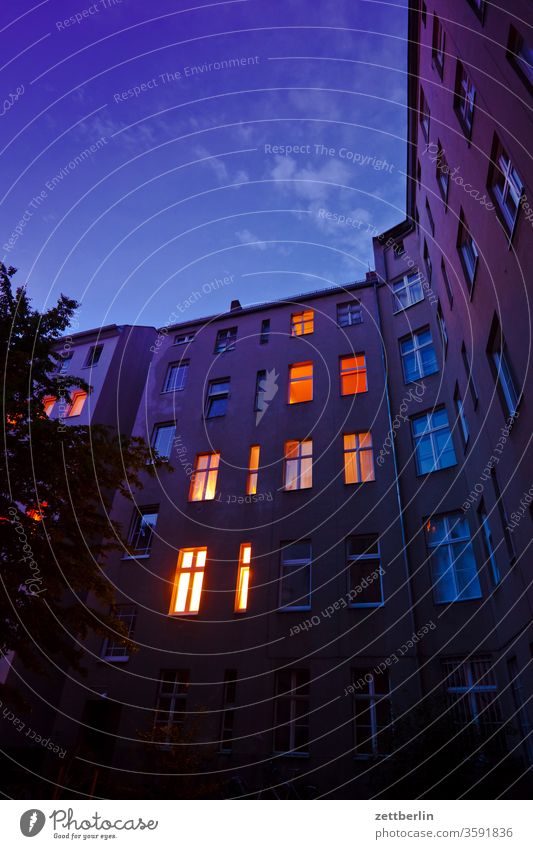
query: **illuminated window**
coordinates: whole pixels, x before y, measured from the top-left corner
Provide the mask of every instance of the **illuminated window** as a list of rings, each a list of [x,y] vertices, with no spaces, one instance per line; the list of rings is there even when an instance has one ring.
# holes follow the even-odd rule
[[[472,291],[478,264],[479,254],[476,244],[466,222],[463,211],[461,208],[457,242],[457,249],[470,292]]]
[[[337,304],[337,322],[340,327],[346,327],[361,323],[363,320],[361,303],[355,299],[352,301]]]
[[[246,490],[246,495],[254,495],[257,493],[258,475],[260,452],[260,445],[255,445],[250,447],[248,471],[247,477]]]
[[[251,573],[251,545],[248,543],[241,545],[240,550],[236,592],[235,601],[235,612],[246,612],[248,603],[248,595]]]
[[[285,443],[285,454],[284,487],[285,490],[296,490],[310,488],[312,487],[312,440],[308,439],[302,441],[294,440],[290,440]]]
[[[98,364],[103,350],[103,344],[99,344],[90,348],[85,361],[84,367],[93,367]]]
[[[443,75],[445,52],[445,34],[444,29],[438,17],[434,13],[433,18],[432,56],[434,64],[441,78]]]
[[[229,754],[232,750],[232,743],[234,727],[236,697],[237,675],[237,670],[233,669],[226,669],[224,677],[221,724],[220,741],[220,752]]]
[[[175,431],[175,424],[159,424],[155,426],[152,438],[152,449],[158,454],[160,458],[167,459],[170,457]]]
[[[294,404],[313,400],[313,362],[307,362],[305,363],[297,363],[289,366],[289,404]]]
[[[308,539],[296,542],[287,542],[282,544],[281,559],[280,592],[279,605],[281,610],[290,610],[309,609],[311,605],[311,566],[312,560],[311,543]]]
[[[419,271],[405,275],[402,279],[392,283],[394,310],[397,311],[407,308],[424,299],[424,294],[420,275]]]
[[[47,396],[43,401],[44,411],[47,416],[50,417],[54,406],[58,398],[51,396]]]
[[[355,752],[357,757],[368,758],[387,754],[391,747],[391,710],[389,676],[389,671],[385,670],[376,676],[371,668],[359,668],[352,671],[354,690],[354,712]]]
[[[370,535],[357,535],[348,538],[346,550],[350,605],[352,607],[373,607],[383,605],[383,599],[380,552],[378,535],[372,534]]]
[[[234,350],[236,346],[237,332],[237,327],[232,327],[218,331],[214,351],[217,354]]]
[[[163,390],[163,392],[182,391],[185,387],[188,373],[189,361],[183,361],[169,364],[166,375]]]
[[[522,181],[511,161],[509,155],[495,136],[491,158],[491,166],[489,172],[489,190],[494,199],[502,221],[509,235],[513,233],[518,215],[524,188]]]
[[[345,434],[343,438],[344,442],[344,481],[347,485],[375,480],[373,457],[372,437],[370,432],[358,432],[360,433]]]
[[[426,474],[441,469],[448,468],[456,464],[456,457],[446,408],[442,407],[411,418],[411,425],[415,450],[416,461],[418,474]]]
[[[457,512],[431,518],[426,523],[426,537],[431,567],[435,602],[442,603],[481,598],[481,588],[467,519],[461,514]]]
[[[422,130],[426,140],[429,141],[430,119],[430,110],[422,87],[420,87],[419,104],[419,118]]]
[[[207,548],[180,549],[170,609],[170,614],[195,614],[199,611],[207,554]]]
[[[413,382],[438,371],[438,364],[430,330],[427,327],[416,331],[408,337],[400,341],[400,350],[405,383]]]
[[[363,353],[340,357],[340,368],[341,396],[349,395],[361,393],[367,391],[367,376],[366,359]]]
[[[158,516],[158,508],[150,506],[137,508],[134,515],[130,531],[128,548],[130,556],[148,556],[152,543],[154,529],[156,525]]]
[[[454,106],[457,115],[467,138],[470,138],[472,131],[476,90],[472,81],[463,64],[458,60],[457,65],[455,85]]]
[[[220,458],[220,453],[206,453],[197,455],[194,473],[191,477],[191,482],[189,494],[189,501],[213,500],[215,498],[217,478]]]
[[[117,632],[113,637],[105,638],[102,648],[101,655],[102,659],[115,662],[125,662],[129,660],[129,650],[128,641],[133,640],[137,612],[137,608],[132,605],[118,605],[113,610],[115,617],[120,621],[124,628],[125,636],[121,637]]]
[[[72,393],[71,397],[70,406],[67,415],[70,417],[79,416],[83,409],[85,402],[87,398],[87,392],[80,390]]]
[[[276,672],[275,681],[274,751],[281,753],[307,753],[309,749],[309,723],[310,701],[309,670],[305,669],[284,669]]]
[[[230,382],[229,378],[225,379],[219,379],[210,381],[208,387],[206,402],[206,418],[214,418],[224,416],[227,410],[229,396]]]
[[[474,656],[467,660],[463,658],[446,659],[442,664],[444,684],[448,702],[452,709],[452,716],[456,725],[460,727],[469,726],[469,730],[476,732],[484,737],[493,734],[500,725],[500,713],[498,705],[497,684],[493,666],[489,656]]]
[[[291,336],[299,336],[313,333],[314,329],[314,310],[306,310],[301,312],[292,314],[291,317]]]
[[[189,670],[161,669],[156,703],[154,727],[163,729],[173,727],[179,727],[183,724],[186,714],[186,707],[190,678]]]

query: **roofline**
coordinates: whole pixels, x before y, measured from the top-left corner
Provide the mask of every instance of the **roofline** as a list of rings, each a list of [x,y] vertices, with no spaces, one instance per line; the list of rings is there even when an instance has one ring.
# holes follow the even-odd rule
[[[155,330],[155,327],[143,325],[123,325],[111,324],[98,328],[93,328],[73,333],[66,333],[58,339],[56,344],[60,344],[66,340],[80,340],[86,337],[93,337],[97,339],[113,335],[119,335],[128,330],[135,330],[141,328]]]

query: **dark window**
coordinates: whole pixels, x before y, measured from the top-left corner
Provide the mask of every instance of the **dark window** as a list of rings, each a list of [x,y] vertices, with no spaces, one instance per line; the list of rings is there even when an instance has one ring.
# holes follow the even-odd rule
[[[174,345],[184,345],[192,342],[195,337],[195,331],[190,332],[176,335],[174,339]]]
[[[493,586],[497,586],[501,582],[501,577],[496,558],[496,550],[494,544],[488,515],[486,511],[483,499],[478,509],[478,518],[480,526],[482,545],[485,557],[485,563],[489,569]]]
[[[216,342],[214,352],[217,354],[234,350],[236,346],[237,332],[237,327],[231,327],[233,328],[224,329],[217,332]]]
[[[486,0],[468,0],[468,2],[471,7],[476,14],[482,23],[483,22],[485,13],[486,5]]]
[[[424,377],[438,372],[438,363],[429,328],[424,328],[416,331],[404,339],[400,340],[400,348],[404,378],[406,383],[414,382]]]
[[[437,304],[436,317],[442,344],[444,359],[446,356],[448,344],[448,335],[445,321],[440,301]]]
[[[103,344],[99,344],[101,345],[91,346],[88,352],[84,365],[84,367],[91,367],[95,366],[99,362],[103,349]]]
[[[459,421],[464,445],[465,449],[469,441],[469,429],[463,402],[459,389],[458,384],[456,384],[454,395],[454,402],[458,420]]]
[[[443,26],[438,17],[434,13],[433,18],[432,51],[433,62],[442,80],[444,67],[445,51],[445,34]]]
[[[261,321],[261,325],[260,344],[265,344],[269,342],[270,326],[270,319],[266,319]]]
[[[154,450],[161,458],[168,459],[170,455],[175,432],[175,426],[172,422],[165,424],[157,424],[154,428],[152,439],[152,447]]]
[[[504,413],[508,416],[515,416],[518,407],[520,395],[510,361],[505,339],[502,334],[498,318],[495,314],[492,324],[487,347],[487,354],[491,368],[498,390]]]
[[[133,556],[149,555],[152,543],[154,529],[157,522],[158,514],[158,508],[152,506],[136,508],[132,522],[129,538],[129,554]]]
[[[465,344],[463,341],[461,351],[461,355],[467,378],[467,386],[470,392],[473,404],[475,409],[478,404],[479,398],[476,385],[474,379],[470,361]]]
[[[519,212],[524,189],[523,183],[510,158],[495,135],[491,156],[491,161],[488,178],[488,189],[495,203],[500,220],[503,224],[508,235],[512,236],[514,231]]]
[[[220,741],[220,751],[224,753],[230,753],[232,750],[232,744],[234,729],[237,677],[237,670],[233,669],[226,669],[224,677],[222,707]]]
[[[377,534],[359,535],[349,537],[346,542],[347,572],[348,576],[350,607],[375,607],[383,604],[382,572],[379,543],[379,538]]]
[[[427,20],[427,8],[425,2],[422,2],[421,7],[421,16],[423,25],[426,26]]]
[[[470,293],[472,293],[479,260],[479,253],[475,242],[464,216],[463,210],[461,208],[457,242],[457,248],[464,273]]]
[[[206,402],[206,418],[212,418],[224,416],[227,412],[230,384],[230,378],[225,378],[209,381]]]
[[[115,662],[125,662],[129,660],[129,650],[128,641],[133,640],[137,612],[137,608],[133,605],[116,605],[113,610],[115,616],[121,623],[125,632],[125,637],[121,637],[119,633],[105,639],[103,645],[101,653],[102,659]]]
[[[503,533],[509,558],[511,564],[515,562],[516,558],[516,553],[513,540],[509,526],[509,520],[507,512],[500,488],[495,469],[491,468],[491,475],[500,521],[503,529]]]
[[[309,744],[309,718],[310,704],[309,671],[305,669],[284,669],[276,672],[275,677],[274,745],[274,751],[279,753],[308,752]]]
[[[399,280],[392,283],[393,299],[393,307],[395,312],[405,309],[424,299],[424,295],[420,272],[411,272]]]
[[[451,309],[453,305],[453,291],[449,279],[444,258],[441,258],[441,273],[444,285],[449,303]]]
[[[445,203],[447,203],[449,187],[449,176],[450,170],[441,144],[439,140],[437,147],[436,164],[436,179],[440,192]]]
[[[356,298],[352,301],[337,304],[337,322],[340,327],[346,327],[362,323],[363,319],[362,312],[362,308],[360,303]]]
[[[420,87],[419,106],[419,118],[422,130],[426,141],[429,141],[430,127],[430,110],[422,87]]]
[[[510,27],[507,51],[507,58],[531,94],[533,94],[533,45],[531,41],[527,41],[524,37],[512,24]]]
[[[280,609],[309,609],[311,600],[311,543],[308,539],[297,542],[284,542],[281,552],[280,603]]]
[[[428,220],[430,226],[431,234],[434,235],[435,233],[435,226],[433,217],[428,199],[426,197],[425,207],[426,205],[426,212]]]
[[[354,716],[355,750],[356,756],[366,758],[375,757],[386,754],[391,750],[391,710],[389,672],[385,670],[379,674],[375,674],[372,669],[364,668],[352,669],[352,679],[354,691]]]
[[[163,388],[163,392],[180,391],[184,389],[186,384],[189,365],[189,361],[183,361],[182,361],[169,364]]]
[[[456,457],[446,408],[442,407],[416,416],[411,419],[411,424],[418,474],[425,474],[456,465]]]
[[[186,716],[186,707],[190,676],[189,670],[161,669],[156,702],[154,727],[163,731],[182,726]]]
[[[471,137],[474,114],[476,90],[470,76],[461,62],[457,61],[454,97],[454,107],[464,132],[468,139]]]
[[[452,717],[458,728],[466,728],[469,735],[485,738],[494,734],[500,724],[497,685],[490,657],[478,656],[467,659],[459,658],[446,659],[442,662],[444,683],[447,699],[452,711]]]
[[[431,282],[432,276],[432,265],[431,258],[426,240],[424,240],[423,256],[427,274],[428,282]]]

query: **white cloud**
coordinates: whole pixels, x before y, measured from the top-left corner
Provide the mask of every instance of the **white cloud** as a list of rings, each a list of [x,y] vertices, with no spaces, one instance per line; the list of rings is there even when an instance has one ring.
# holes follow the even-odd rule
[[[237,231],[235,235],[241,244],[248,245],[253,248],[259,250],[263,251],[267,249],[267,244],[259,239],[260,238],[246,228],[241,230]]]

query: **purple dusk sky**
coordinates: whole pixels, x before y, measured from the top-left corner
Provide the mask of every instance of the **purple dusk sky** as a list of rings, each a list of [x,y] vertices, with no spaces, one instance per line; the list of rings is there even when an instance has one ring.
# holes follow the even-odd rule
[[[360,279],[372,264],[371,236],[401,220],[405,210],[407,1],[389,3],[372,0],[239,0],[220,2],[85,0],[5,0],[0,24],[3,44],[1,258],[19,269],[18,282],[27,281],[36,307],[52,303],[62,291],[82,301],[78,317],[80,330],[114,322],[162,325],[178,307],[183,320],[226,310],[234,297],[244,305]],[[218,288],[212,281],[226,277],[230,281]]]

